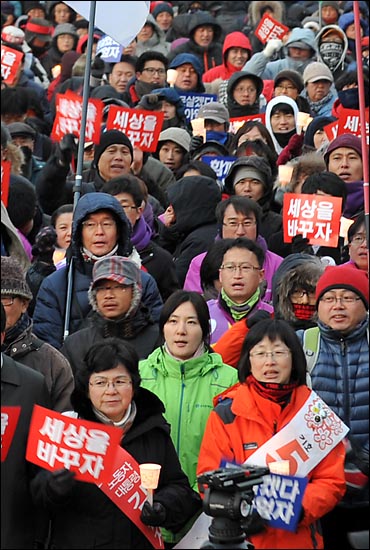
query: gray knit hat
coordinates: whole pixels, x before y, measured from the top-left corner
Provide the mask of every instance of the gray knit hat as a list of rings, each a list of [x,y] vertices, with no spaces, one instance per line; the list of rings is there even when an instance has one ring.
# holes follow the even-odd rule
[[[190,134],[185,129],[181,128],[174,127],[170,127],[162,131],[159,136],[158,143],[167,141],[171,141],[175,143],[181,147],[188,153],[190,149],[191,138]]]
[[[25,275],[20,264],[16,258],[8,256],[1,256],[1,295],[10,296],[16,296],[25,298],[31,300],[33,297],[32,293],[25,279]]]

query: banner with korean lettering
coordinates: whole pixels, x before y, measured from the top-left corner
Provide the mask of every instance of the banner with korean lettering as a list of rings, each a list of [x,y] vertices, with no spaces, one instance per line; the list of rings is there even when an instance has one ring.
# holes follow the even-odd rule
[[[2,161],[1,162],[1,199],[4,204],[5,207],[9,206],[8,205],[8,200],[10,180],[11,166],[11,162],[6,160]]]
[[[349,133],[361,138],[362,132],[360,117],[360,111],[353,109],[343,109],[340,113],[338,121],[338,136],[345,133]],[[365,115],[366,125],[365,132],[367,140],[367,144],[369,145],[369,107],[365,111]]]
[[[75,472],[77,480],[94,483],[102,482],[111,475],[113,460],[122,437],[122,430],[119,428],[89,421],[73,418],[39,406],[35,405],[31,421],[26,453],[26,459],[45,469],[52,471],[65,468]]]
[[[117,506],[144,534],[156,549],[163,549],[164,547],[160,529],[144,525],[140,518],[141,511],[147,497],[147,490],[141,486],[140,470],[139,465],[135,459],[126,451],[120,446],[116,452],[111,473],[108,479],[97,485]]]
[[[336,247],[338,243],[340,228],[340,220],[342,213],[342,198],[338,197],[307,194],[303,194],[285,193],[283,201],[284,242],[291,242],[293,237],[300,233],[304,238],[308,238],[311,245],[325,246],[330,247]]]
[[[264,44],[269,40],[274,39],[281,39],[289,32],[289,28],[281,23],[275,19],[269,14],[265,13],[256,29],[254,33],[260,41]]]
[[[1,409],[1,462],[5,461],[12,442],[15,431],[18,421],[21,409],[21,406],[2,406]]]
[[[110,36],[104,35],[97,43],[96,52],[96,56],[100,56],[103,60],[109,63],[114,63],[119,62],[122,54],[123,48],[120,44],[111,38]]]
[[[2,44],[1,47],[1,74],[3,82],[7,85],[11,85],[14,83],[17,73],[22,61],[24,54],[20,52]]]
[[[235,162],[236,158],[237,157],[231,156],[224,157],[220,156],[216,156],[206,155],[202,157],[201,161],[208,165],[216,172],[218,182],[219,182],[223,190],[224,181],[230,170],[231,165]]]
[[[79,95],[71,91],[68,91],[64,94],[56,94],[56,114],[51,134],[51,138],[55,141],[59,142],[65,134],[75,134],[79,139],[81,128],[82,107],[83,99]],[[100,140],[101,129],[103,114],[104,103],[99,99],[88,99],[87,118],[85,132],[85,142],[91,142],[98,144]]]
[[[263,124],[265,124],[265,114],[263,113],[258,113],[258,114],[241,117],[238,117],[230,118],[230,123],[229,132],[235,134],[247,121],[254,120],[261,122]]]
[[[203,105],[217,101],[217,96],[213,94],[181,93],[180,97],[182,100],[185,107],[185,116],[188,122],[198,117],[199,110]]]
[[[302,506],[302,501],[308,481],[308,477],[302,477],[288,476],[277,474],[268,474],[263,477],[263,483],[255,487],[256,493],[253,502],[253,507],[263,518],[267,520],[270,526],[293,532],[295,532],[299,522]]]
[[[130,140],[133,146],[139,148],[145,152],[152,152],[156,151],[159,135],[162,129],[164,114],[163,112],[156,112],[139,109],[126,108],[112,105],[109,109],[106,125],[107,130],[114,129],[122,131]]]

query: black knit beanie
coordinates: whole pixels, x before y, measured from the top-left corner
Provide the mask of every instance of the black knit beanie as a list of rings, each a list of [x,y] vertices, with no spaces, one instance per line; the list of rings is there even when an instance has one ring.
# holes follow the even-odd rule
[[[108,130],[102,133],[99,144],[95,146],[94,160],[94,164],[96,168],[97,167],[100,157],[106,148],[114,144],[119,144],[127,146],[130,150],[132,160],[133,158],[133,147],[131,142],[127,136],[122,132],[118,130],[112,129],[114,130]]]

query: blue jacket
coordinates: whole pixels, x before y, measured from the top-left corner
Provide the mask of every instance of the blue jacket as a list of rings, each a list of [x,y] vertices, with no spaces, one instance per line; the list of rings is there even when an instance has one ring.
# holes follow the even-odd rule
[[[64,330],[69,268],[73,269],[73,281],[70,314],[69,335],[80,328],[81,323],[91,309],[88,299],[88,291],[92,278],[93,263],[84,260],[81,251],[81,224],[88,214],[104,209],[112,211],[117,219],[119,230],[117,255],[127,256],[135,252],[130,240],[131,227],[122,207],[115,197],[101,192],[84,194],[79,200],[74,213],[72,231],[72,241],[67,253],[68,258],[66,266],[54,272],[43,280],[38,293],[33,317],[34,327],[34,332],[38,337],[59,349],[62,345],[64,336]],[[163,304],[156,282],[150,274],[142,271],[142,301],[148,307],[154,320],[157,321]]]

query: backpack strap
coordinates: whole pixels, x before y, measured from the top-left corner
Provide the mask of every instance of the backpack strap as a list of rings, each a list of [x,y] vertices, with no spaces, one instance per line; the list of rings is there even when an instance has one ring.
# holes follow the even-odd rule
[[[319,345],[320,333],[318,327],[312,327],[305,330],[303,338],[303,349],[306,357],[307,365],[307,371],[310,375],[316,363],[319,349]]]

